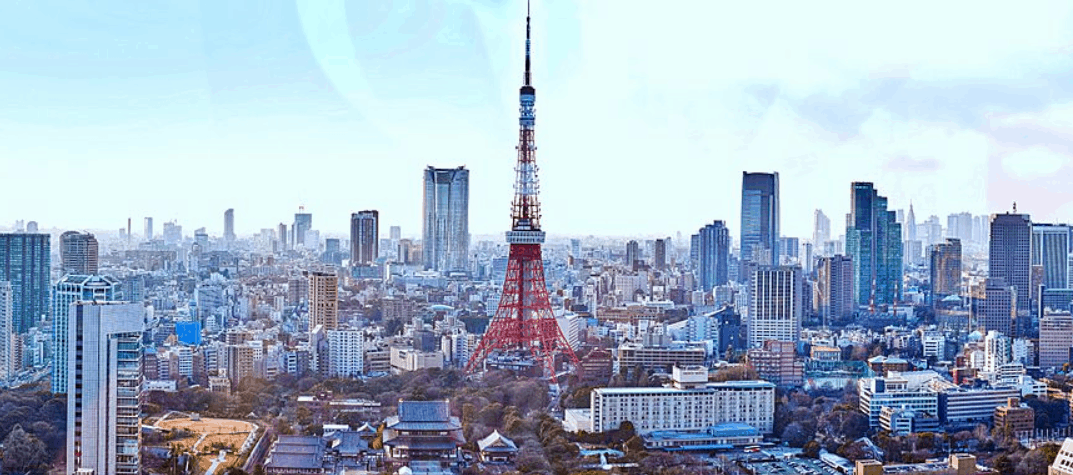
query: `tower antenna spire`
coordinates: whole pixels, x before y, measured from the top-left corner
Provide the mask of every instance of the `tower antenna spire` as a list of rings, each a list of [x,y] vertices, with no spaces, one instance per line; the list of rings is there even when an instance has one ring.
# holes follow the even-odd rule
[[[531,37],[530,14],[530,2],[527,1],[526,33],[525,54],[525,70],[523,80],[523,84],[527,86],[531,86],[531,70],[530,65]]]

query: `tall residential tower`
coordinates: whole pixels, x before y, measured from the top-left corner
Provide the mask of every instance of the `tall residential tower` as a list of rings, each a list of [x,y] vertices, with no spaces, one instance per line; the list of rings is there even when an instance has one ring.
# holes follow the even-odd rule
[[[366,210],[351,214],[350,230],[351,252],[351,265],[367,265],[375,262],[379,254],[378,248],[379,242],[379,213],[375,210]]]

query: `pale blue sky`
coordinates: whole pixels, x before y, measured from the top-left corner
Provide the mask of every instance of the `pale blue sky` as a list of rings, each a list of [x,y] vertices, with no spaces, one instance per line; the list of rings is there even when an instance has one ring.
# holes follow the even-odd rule
[[[784,235],[810,237],[813,208],[824,208],[838,230],[847,207],[851,180],[874,181],[895,208],[915,207],[918,218],[966,210],[979,214],[1007,210],[1013,200],[1036,219],[1073,221],[1073,19],[1071,2],[779,2],[538,0],[533,6],[537,128],[546,231],[558,234],[672,235],[723,218],[737,235],[741,171],[780,171]],[[421,172],[426,165],[471,168],[471,231],[498,234],[508,227],[524,34],[524,1],[480,0],[369,1],[303,0],[160,2],[38,0],[0,3],[0,190],[0,227],[22,218],[50,227],[115,229],[148,215],[221,234],[223,210],[233,206],[240,235],[288,222],[300,204],[314,214],[314,228],[342,234],[352,210],[379,209],[385,226],[399,224],[407,235],[420,233]]]

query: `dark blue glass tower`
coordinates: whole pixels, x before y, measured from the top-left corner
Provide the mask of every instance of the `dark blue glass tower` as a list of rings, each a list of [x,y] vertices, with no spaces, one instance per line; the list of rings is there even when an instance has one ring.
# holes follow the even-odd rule
[[[49,313],[50,279],[50,236],[46,234],[16,233],[14,234],[0,234],[0,281],[7,281],[11,283],[13,296],[13,316],[15,332],[24,333]]]

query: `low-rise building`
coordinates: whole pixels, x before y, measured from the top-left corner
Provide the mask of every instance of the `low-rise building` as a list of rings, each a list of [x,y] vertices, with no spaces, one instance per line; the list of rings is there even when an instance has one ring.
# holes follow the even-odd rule
[[[842,360],[842,352],[840,348],[827,346],[813,346],[810,351],[811,358],[815,361],[836,362]]]
[[[317,436],[307,436],[279,435],[272,447],[264,465],[265,475],[319,475],[325,473],[324,456],[325,444],[322,438]]]
[[[617,354],[619,362],[619,367],[631,368],[637,366],[648,369],[659,369],[668,370],[674,366],[701,365],[705,364],[706,352],[705,348],[697,346],[669,346],[665,347],[653,346],[646,346],[634,343],[624,343],[618,347]]]
[[[760,378],[773,383],[780,387],[791,387],[804,385],[804,363],[796,358],[795,344],[791,342],[774,340],[766,340],[761,348],[755,348],[748,350],[746,357],[746,363],[755,370]]]
[[[906,435],[917,432],[937,432],[940,426],[939,419],[936,415],[905,409],[883,406],[880,412],[880,428],[889,432],[895,435]]]
[[[667,451],[708,451],[730,449],[734,447],[746,446],[759,444],[763,440],[763,436],[757,428],[747,424],[739,423],[725,423],[712,426],[703,431],[654,431],[643,436],[644,444],[647,449],[655,449]]]
[[[856,461],[855,475],[882,475],[905,474],[923,474],[934,473],[938,475],[976,475],[993,474],[998,472],[988,468],[978,465],[974,455],[960,453],[962,454],[951,454],[947,459],[930,459],[922,463],[906,464],[885,464],[873,459]]]
[[[937,379],[928,383],[938,396],[940,420],[945,424],[950,423],[986,422],[993,420],[995,408],[1006,403],[1010,397],[1020,397],[1020,389],[1012,387],[1002,387],[968,388],[957,386],[945,380]]]
[[[398,408],[398,415],[387,418],[382,438],[385,455],[391,464],[411,467],[415,462],[421,466],[433,466],[449,470],[457,467],[461,455],[460,448],[465,442],[459,418],[451,416],[448,401],[400,401]]]
[[[1020,399],[1016,397],[1011,397],[1005,406],[999,406],[994,409],[994,425],[1001,433],[1008,434],[1015,437],[1019,437],[1024,434],[1031,434],[1035,427],[1035,417],[1034,410],[1025,404],[1021,403]]]
[[[479,440],[477,443],[481,460],[487,463],[513,463],[518,451],[518,448],[515,442],[494,430],[491,434]]]
[[[440,351],[420,351],[415,349],[407,348],[391,347],[391,371],[397,374],[404,372],[415,371],[428,368],[437,368],[442,369],[444,362],[444,354]]]

